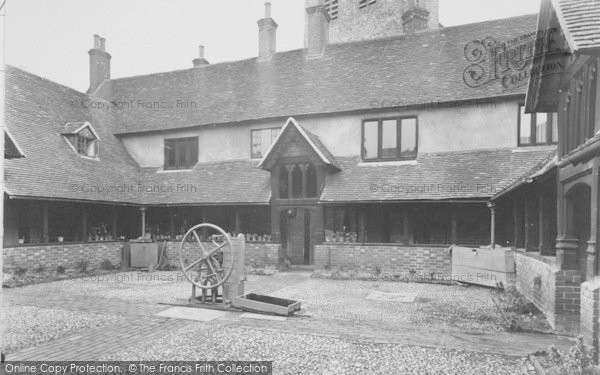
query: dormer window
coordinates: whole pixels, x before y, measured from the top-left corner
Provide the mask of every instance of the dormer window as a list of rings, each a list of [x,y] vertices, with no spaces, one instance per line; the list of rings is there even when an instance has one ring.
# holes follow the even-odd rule
[[[99,138],[97,134],[89,123],[86,122],[82,123],[68,123],[65,125],[65,129],[62,133],[76,153],[82,156],[94,158],[98,157],[99,151]]]

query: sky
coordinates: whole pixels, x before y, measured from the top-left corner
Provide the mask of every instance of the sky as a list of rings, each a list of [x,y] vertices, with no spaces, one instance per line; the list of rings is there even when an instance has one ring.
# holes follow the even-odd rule
[[[115,78],[188,68],[192,66],[191,60],[198,56],[198,44],[206,45],[205,58],[212,63],[257,57],[258,43],[257,20],[263,17],[265,0],[63,0],[8,0],[6,24],[6,63],[20,68],[81,91],[87,90],[89,83],[89,57],[87,52],[93,45],[93,33],[106,37],[106,49],[111,55],[111,77]],[[539,0],[440,0],[440,21],[445,27],[539,12]],[[303,48],[304,12],[304,0],[271,0],[273,17],[279,25],[277,32],[277,50],[282,51]]]

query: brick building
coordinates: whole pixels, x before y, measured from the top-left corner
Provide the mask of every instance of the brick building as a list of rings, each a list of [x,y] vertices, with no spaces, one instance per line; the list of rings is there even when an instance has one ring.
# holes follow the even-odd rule
[[[7,73],[7,136],[12,158],[6,161],[6,214],[5,244],[14,261],[5,263],[8,267],[43,262],[48,248],[70,246],[79,254],[78,242],[115,242],[149,233],[158,240],[178,240],[188,227],[207,220],[233,233],[246,233],[251,242],[267,243],[277,262],[323,266],[352,253],[353,263],[405,271],[450,273],[446,250],[451,243],[475,246],[497,244],[554,253],[555,226],[547,218],[555,207],[545,199],[557,189],[549,176],[556,153],[557,130],[554,111],[533,118],[523,110],[528,72],[531,66],[536,17],[532,15],[451,27],[439,26],[437,1],[306,1],[306,47],[278,53],[276,46],[277,25],[267,4],[264,18],[258,21],[259,57],[210,65],[202,48],[192,67],[176,71],[113,79],[105,40],[96,35],[90,54],[90,89],[84,94],[11,66]],[[507,66],[495,57],[508,55],[520,50],[522,61]],[[352,27],[358,22],[371,30]],[[480,74],[488,66],[495,70]]]
[[[600,42],[600,3],[596,1],[543,0],[537,26],[538,42],[536,46],[527,98],[527,109],[533,117],[546,112],[556,112],[558,116],[558,154],[554,164],[544,172],[553,180],[556,186],[556,216],[557,236],[555,257],[548,253],[536,254],[526,253],[517,258],[517,272],[520,264],[524,275],[531,275],[520,279],[519,286],[559,323],[567,329],[581,332],[597,349],[600,328],[598,306],[600,285],[596,279],[599,273],[598,252],[598,205],[600,121],[600,85],[598,77]]]

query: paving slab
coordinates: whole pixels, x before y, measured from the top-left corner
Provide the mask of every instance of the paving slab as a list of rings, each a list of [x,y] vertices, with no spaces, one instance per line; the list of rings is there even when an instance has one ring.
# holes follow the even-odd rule
[[[279,321],[283,321],[287,320],[287,317],[262,314],[250,313],[244,313],[240,315],[240,318],[245,319],[255,319],[262,320]]]
[[[177,306],[160,312],[155,315],[159,316],[178,319],[193,320],[203,322],[209,322],[216,319],[223,317],[230,312],[209,309],[205,309],[192,307],[185,307]]]

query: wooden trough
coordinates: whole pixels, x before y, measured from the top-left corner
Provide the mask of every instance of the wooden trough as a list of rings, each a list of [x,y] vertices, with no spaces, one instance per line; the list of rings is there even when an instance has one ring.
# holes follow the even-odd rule
[[[232,305],[245,311],[266,314],[286,316],[290,316],[295,312],[301,310],[301,302],[268,296],[251,293],[235,298],[232,300]]]

